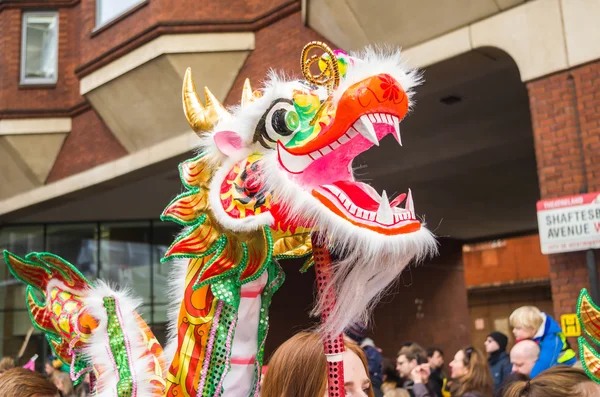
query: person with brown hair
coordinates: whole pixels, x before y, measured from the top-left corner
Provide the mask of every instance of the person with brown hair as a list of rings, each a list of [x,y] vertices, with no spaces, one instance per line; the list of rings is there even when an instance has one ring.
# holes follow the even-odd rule
[[[8,370],[16,367],[16,364],[14,358],[7,356],[8,357],[3,357],[0,361],[0,375],[1,375]]]
[[[410,343],[401,348],[398,355],[396,368],[399,374],[405,381],[402,387],[408,391],[411,397],[433,397],[435,394],[428,385],[430,374],[430,368],[427,362],[427,353],[421,346],[416,343]]]
[[[284,342],[275,352],[269,361],[268,370],[265,376],[260,397],[322,397],[327,396],[327,361],[323,351],[323,343],[320,335],[312,332],[301,332]],[[368,375],[368,364],[361,348],[346,338],[345,343],[346,350],[343,355],[346,396],[351,397],[373,397],[373,390]]]
[[[63,397],[75,397],[74,387],[69,374],[65,372],[61,371],[56,371],[54,374],[53,381],[54,383],[61,393]]]
[[[16,368],[6,371],[0,378],[0,396],[21,397],[60,397],[59,392],[55,385],[53,384],[42,375],[24,368]]]
[[[528,381],[516,381],[509,386],[504,393],[502,397],[593,397],[600,396],[600,386],[591,380],[582,369],[574,368],[567,366],[555,366],[543,372],[533,379]]]
[[[458,351],[455,355],[453,360],[450,364],[452,382],[450,389],[452,397],[493,397],[493,379],[485,357],[481,351],[473,347],[468,347]]]

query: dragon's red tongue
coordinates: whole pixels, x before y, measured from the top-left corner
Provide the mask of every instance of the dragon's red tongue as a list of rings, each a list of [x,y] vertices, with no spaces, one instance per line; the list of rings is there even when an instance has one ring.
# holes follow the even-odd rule
[[[360,182],[344,181],[338,181],[333,184],[345,193],[352,201],[355,205],[363,209],[371,211],[377,211],[380,205],[379,201],[370,194],[363,186],[367,186]]]

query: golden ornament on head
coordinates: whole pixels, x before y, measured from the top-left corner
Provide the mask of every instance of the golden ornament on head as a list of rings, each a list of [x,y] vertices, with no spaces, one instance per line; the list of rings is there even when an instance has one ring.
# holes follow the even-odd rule
[[[196,91],[191,72],[191,68],[187,68],[184,78],[182,93],[183,106],[186,119],[194,131],[198,133],[212,130],[218,121],[223,118],[230,118],[231,115],[206,86],[204,89],[206,105],[203,105]]]
[[[340,82],[340,73],[337,58],[332,49],[325,43],[318,41],[311,41],[302,49],[301,62],[302,72],[306,80],[312,84],[320,86],[326,86],[329,93],[330,93],[337,88]],[[319,74],[315,75],[311,72],[312,65],[319,62],[324,63],[324,67],[319,69],[321,69]],[[314,49],[319,49],[329,56],[325,57],[318,55],[313,55],[309,57],[309,52]]]
[[[182,91],[182,96],[184,112],[186,119],[194,131],[198,133],[211,131],[219,120],[231,118],[231,114],[227,110],[207,87],[204,87],[205,99],[206,105],[203,105],[196,91],[192,76],[191,68],[187,68],[185,73]],[[242,108],[263,95],[260,91],[252,91],[249,79],[246,79],[243,87],[241,101]]]

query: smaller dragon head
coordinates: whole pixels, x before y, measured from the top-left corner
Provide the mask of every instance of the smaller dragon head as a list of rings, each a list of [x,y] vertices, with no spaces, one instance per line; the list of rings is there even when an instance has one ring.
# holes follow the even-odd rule
[[[190,71],[186,72],[183,91],[184,109],[191,126],[199,133],[208,164],[213,169],[208,200],[215,219],[224,228],[233,233],[252,233],[267,225],[280,236],[318,231],[337,254],[338,260],[333,285],[338,296],[338,303],[328,327],[330,332],[338,332],[349,323],[365,319],[370,307],[411,260],[422,258],[436,249],[435,239],[417,217],[411,190],[390,200],[385,191],[379,193],[367,184],[356,180],[351,166],[355,157],[372,147],[391,134],[401,146],[400,123],[411,107],[412,90],[419,82],[419,75],[405,66],[398,51],[369,50],[349,55],[342,51],[333,51],[323,43],[311,42],[302,51],[303,80],[288,80],[272,72],[262,90],[253,92],[248,81],[244,86],[241,105],[227,111],[206,88],[206,106],[197,97]],[[322,50],[323,54],[309,55],[313,49]],[[316,306],[316,313],[323,309],[323,301]]]

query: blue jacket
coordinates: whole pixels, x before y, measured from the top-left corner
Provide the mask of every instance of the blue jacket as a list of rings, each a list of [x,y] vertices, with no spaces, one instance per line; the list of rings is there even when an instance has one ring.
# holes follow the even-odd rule
[[[494,382],[494,392],[496,393],[502,386],[507,377],[511,374],[512,370],[512,366],[509,355],[504,351],[497,351],[491,355],[488,361],[490,367]]]
[[[533,378],[545,370],[553,366],[560,365],[573,365],[576,361],[576,354],[570,347],[558,323],[550,316],[543,313],[545,320],[533,340],[540,345],[540,355],[531,372],[530,377]]]

